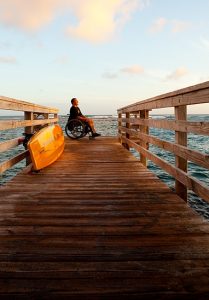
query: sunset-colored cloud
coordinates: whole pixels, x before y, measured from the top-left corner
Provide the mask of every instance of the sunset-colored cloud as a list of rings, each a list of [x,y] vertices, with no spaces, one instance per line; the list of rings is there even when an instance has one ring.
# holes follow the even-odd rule
[[[175,70],[175,71],[168,75],[166,79],[177,80],[184,76],[188,73],[188,70],[184,67],[180,67]]]
[[[131,74],[131,75],[144,73],[144,68],[142,66],[135,64],[137,65],[133,65],[122,68],[116,72],[105,72],[102,76],[103,78],[112,79],[119,77],[122,73]]]
[[[74,4],[74,11],[77,18],[77,24],[73,26],[71,24],[67,29],[66,33],[75,37],[91,41],[92,42],[102,42],[112,37],[116,30],[120,30],[123,25],[129,20],[132,14],[139,6],[139,4],[145,1],[131,0],[91,0],[85,1],[80,0]]]
[[[134,11],[138,9],[142,9],[149,4],[149,0],[43,0],[30,0],[0,0],[0,22],[8,26],[18,27],[19,28],[28,31],[36,31],[49,24],[57,17],[63,14],[69,13],[70,16],[74,15],[77,20],[76,24],[71,24],[70,21],[66,29],[66,33],[77,38],[85,39],[92,42],[101,42],[110,38],[116,31],[121,29],[124,25],[131,17]]]
[[[150,28],[149,31],[152,33],[156,33],[162,31],[167,23],[168,22],[167,19],[166,19],[162,17],[160,18],[155,21],[154,22]]]
[[[174,33],[178,33],[186,30],[192,25],[189,22],[174,20],[172,22],[172,32]]]
[[[144,72],[144,68],[142,66],[138,65],[133,65],[131,66],[125,67],[121,69],[121,73],[122,72],[130,74],[140,74]]]
[[[17,62],[15,57],[8,57],[0,56],[0,63],[11,64],[15,64]]]
[[[43,0],[45,1],[39,0],[34,1],[22,0],[0,0],[0,21],[4,24],[9,26],[13,26],[21,28],[25,30],[32,31],[39,29],[43,26],[49,23],[53,20],[55,13],[59,6],[59,1],[55,0]]]

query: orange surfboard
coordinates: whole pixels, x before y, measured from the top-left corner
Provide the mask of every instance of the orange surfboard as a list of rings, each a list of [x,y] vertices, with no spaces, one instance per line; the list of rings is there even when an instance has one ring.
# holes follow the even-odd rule
[[[35,134],[29,141],[28,143],[28,147],[33,165],[33,169],[35,170],[39,170],[44,168],[56,161],[60,156],[62,153],[64,149],[64,136],[61,127],[57,124],[53,125],[51,125],[42,129]]]

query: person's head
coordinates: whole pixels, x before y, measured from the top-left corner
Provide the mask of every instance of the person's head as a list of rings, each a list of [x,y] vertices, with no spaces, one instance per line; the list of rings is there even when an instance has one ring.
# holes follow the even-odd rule
[[[77,98],[72,98],[71,100],[71,104],[74,106],[78,105],[78,101]]]

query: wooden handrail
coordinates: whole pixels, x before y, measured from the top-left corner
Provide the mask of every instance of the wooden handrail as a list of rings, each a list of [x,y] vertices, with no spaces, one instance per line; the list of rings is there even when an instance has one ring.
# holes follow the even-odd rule
[[[133,111],[137,112],[141,110],[149,110],[163,108],[179,106],[188,105],[200,104],[204,103],[208,103],[209,95],[209,81],[203,83],[182,89],[168,93],[164,94],[142,101],[137,102],[135,103],[118,109],[118,113],[135,112]]]
[[[58,113],[58,109],[44,106],[39,105],[24,101],[6,97],[2,96],[0,96],[0,109],[7,110],[30,112],[39,113],[57,114]]]
[[[157,138],[157,137],[141,133],[131,129],[129,131],[128,129],[124,127],[120,127],[120,130],[123,131],[128,132],[130,136],[131,135],[137,137],[139,141],[139,139],[156,146],[167,151],[169,151],[185,159],[193,162],[205,168],[209,169],[209,155],[207,154],[202,154],[201,152],[189,149],[187,147],[174,143],[169,142],[165,140]]]
[[[0,173],[2,173],[9,169],[13,166],[18,163],[24,159],[29,156],[29,151],[27,150],[23,152],[22,152],[19,154],[13,157],[8,160],[7,160],[0,164]]]
[[[11,149],[12,148],[16,147],[22,143],[22,137],[18,137],[18,138],[13,139],[3,142],[0,143],[0,153],[3,152],[4,152]]]
[[[140,119],[132,117],[128,118],[122,118],[120,121],[137,125],[142,125],[155,128],[160,128],[168,130],[172,130],[181,132],[194,133],[202,135],[209,135],[209,122],[193,122],[177,120],[164,120],[144,119]]]
[[[191,161],[200,166],[209,169],[209,155],[192,149],[189,149],[187,145],[187,133],[194,133],[200,135],[209,136],[209,122],[205,122],[199,121],[195,122],[187,121],[187,106],[197,104],[209,103],[209,81],[206,82],[155,97],[123,107],[118,109],[118,133],[119,139],[124,147],[128,149],[133,148],[140,153],[140,160],[146,167],[148,158],[163,169],[168,173],[175,178],[175,185],[176,193],[185,200],[187,200],[187,189],[191,190],[206,201],[209,201],[209,187],[187,173],[187,162]],[[164,107],[174,107],[174,120],[158,120],[152,119],[149,113],[152,109],[166,108]],[[149,134],[149,128],[157,128],[174,131],[175,135],[175,142],[167,141]],[[175,165],[169,163],[156,155],[149,150],[149,144],[153,145],[170,152],[175,155]]]
[[[20,121],[14,120],[0,121],[0,130],[14,129],[20,127],[30,127],[39,125],[43,125],[53,123],[58,121],[58,118],[52,118],[52,119],[34,120],[26,120]]]
[[[38,130],[43,126],[46,126],[50,124],[58,122],[58,109],[39,105],[24,101],[6,97],[0,95],[0,109],[3,110],[21,111],[24,112],[24,120],[4,120],[0,121],[0,130],[4,130],[13,129],[21,127],[25,127],[25,134],[32,134]],[[4,172],[10,168],[17,163],[26,158],[27,165],[30,163],[29,152],[24,150],[17,155],[11,158],[0,163],[0,174]],[[0,152],[2,153],[7,151],[12,148],[16,147],[23,142],[23,138],[18,136],[10,140],[0,142]]]

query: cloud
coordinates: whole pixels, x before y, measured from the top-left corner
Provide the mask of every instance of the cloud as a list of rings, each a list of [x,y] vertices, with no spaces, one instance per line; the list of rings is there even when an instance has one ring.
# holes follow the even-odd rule
[[[152,33],[156,33],[162,31],[167,23],[168,22],[167,19],[163,18],[160,18],[156,20],[152,25],[149,30]]]
[[[133,66],[126,67],[121,69],[121,72],[132,74],[139,74],[144,73],[144,68],[142,66],[138,65],[131,65]]]
[[[15,64],[17,62],[15,57],[6,57],[0,56],[0,63],[11,64]]]
[[[186,30],[192,25],[189,22],[174,20],[172,22],[172,32],[174,33],[178,33]]]
[[[18,27],[25,30],[32,31],[40,29],[43,26],[49,23],[54,19],[55,13],[59,6],[59,1],[55,0],[38,0],[34,1],[22,0],[0,0],[0,21],[7,26],[11,26]],[[61,0],[61,4],[63,1]]]
[[[68,35],[94,42],[101,42],[107,40],[112,37],[115,32],[120,30],[124,25],[132,16],[132,15],[136,10],[141,9],[149,5],[149,0],[43,0],[5,0],[0,0],[0,22],[5,25],[19,28],[28,31],[36,31],[49,24],[57,17],[63,14],[69,14],[70,16],[74,15],[77,20],[77,25],[69,24],[65,30]]]
[[[145,1],[133,0],[83,0],[83,1],[79,0],[74,5],[74,11],[78,21],[75,26],[69,26],[66,31],[67,34],[73,36],[77,38],[84,39],[95,43],[105,41],[111,38],[116,31],[121,29],[124,25],[131,17],[132,13],[141,5],[145,3]]]
[[[112,79],[119,77],[119,75],[122,73],[131,74],[135,75],[133,74],[139,74],[144,73],[144,68],[141,66],[136,64],[136,65],[129,66],[122,68],[117,72],[105,72],[102,76],[103,78]]]
[[[179,33],[186,30],[190,27],[191,27],[191,23],[185,21],[175,20],[169,20],[165,18],[161,17],[154,21],[150,28],[149,27],[149,32],[152,33],[157,33],[162,31],[169,25],[171,28],[172,33]]]
[[[184,67],[180,67],[178,68],[173,72],[166,77],[166,79],[173,80],[177,80],[186,75],[187,73],[188,75],[188,70]]]

